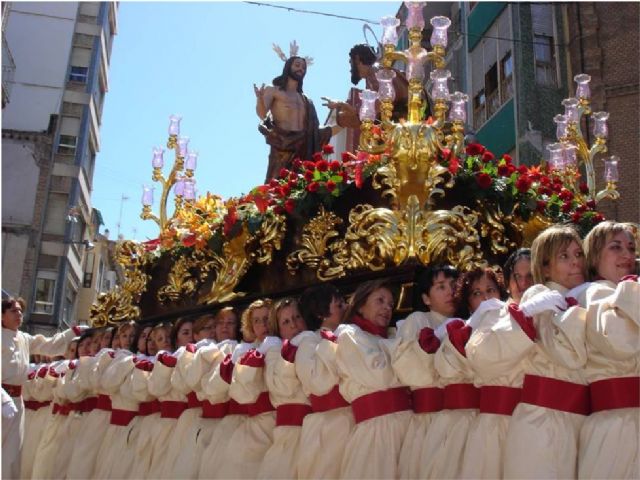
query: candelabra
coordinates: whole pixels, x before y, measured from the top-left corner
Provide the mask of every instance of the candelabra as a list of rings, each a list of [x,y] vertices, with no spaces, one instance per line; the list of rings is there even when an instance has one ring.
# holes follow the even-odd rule
[[[594,165],[595,155],[607,153],[608,123],[609,112],[592,112],[590,102],[590,76],[586,74],[579,74],[574,77],[576,84],[575,97],[565,99],[561,102],[565,109],[564,114],[555,115],[557,143],[551,144],[547,147],[550,153],[549,164],[552,170],[556,171],[565,181],[574,185],[578,177],[580,163],[584,166],[589,198],[598,201],[606,199],[616,200],[620,197],[617,190],[618,172],[617,167],[619,159],[615,155],[605,160],[605,170],[604,175],[606,186],[602,191],[596,191],[596,178]],[[594,140],[590,146],[582,133],[581,120],[583,116],[592,119]]]
[[[167,148],[175,151],[174,163],[168,177],[164,176],[162,170],[164,166],[164,149],[160,147],[153,147],[152,169],[153,168],[152,181],[161,183],[162,191],[159,208],[159,216],[152,212],[154,187],[145,185],[143,189],[141,218],[145,220],[150,219],[156,222],[162,232],[170,221],[183,209],[191,208],[196,197],[194,171],[197,165],[198,152],[189,152],[188,144],[190,138],[180,136],[180,125],[181,117],[174,115],[170,115],[169,136],[167,143]],[[172,217],[167,219],[167,200],[172,187],[174,188],[175,202],[175,209]]]
[[[383,52],[382,67],[376,74],[379,86],[377,91],[366,90],[360,93],[361,102],[360,114],[361,126],[360,149],[371,154],[387,153],[391,161],[389,167],[381,172],[385,178],[380,183],[391,187],[387,192],[399,202],[405,204],[412,195],[416,195],[422,203],[428,202],[433,192],[443,192],[435,187],[447,171],[438,161],[439,152],[448,148],[456,157],[462,153],[468,96],[460,92],[450,93],[447,85],[452,73],[444,69],[447,40],[447,31],[452,22],[448,18],[440,16],[432,18],[430,22],[433,27],[430,52],[421,46],[422,32],[425,24],[423,16],[424,2],[405,3],[408,13],[406,23],[410,45],[406,50],[396,51],[398,19],[390,16],[381,18]],[[396,61],[405,63],[408,82],[407,120],[398,122],[392,121],[393,103],[395,99],[393,81],[397,74],[392,67]],[[432,118],[429,122],[423,121],[426,104],[423,86],[426,62],[431,62],[434,68],[430,73],[433,107]],[[380,122],[376,129],[376,102],[379,102]]]

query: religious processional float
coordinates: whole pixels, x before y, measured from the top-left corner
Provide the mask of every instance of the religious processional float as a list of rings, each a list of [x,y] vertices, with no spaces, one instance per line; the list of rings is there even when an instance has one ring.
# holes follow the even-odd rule
[[[464,143],[468,95],[448,90],[449,71],[444,69],[449,19],[441,16],[432,18],[431,51],[422,48],[422,3],[408,3],[409,48],[396,51],[398,18],[385,17],[378,91],[361,91],[359,149],[336,158],[329,144],[310,158],[296,159],[290,169],[281,169],[278,177],[238,198],[223,199],[211,192],[196,199],[194,174],[198,155],[188,150],[188,139],[180,137],[180,117],[171,115],[167,148],[176,153],[170,173],[164,174],[163,148],[154,149],[152,179],[162,187],[158,214],[152,212],[153,189],[144,188],[142,218],[156,222],[160,231],[158,239],[141,244],[126,239],[116,246],[116,259],[124,271],[125,283],[99,296],[91,311],[91,324],[96,327],[128,320],[152,322],[208,311],[229,305],[242,308],[258,297],[278,298],[298,294],[311,285],[330,281],[347,294],[365,279],[386,278],[399,287],[397,314],[411,310],[411,289],[417,268],[436,262],[448,263],[463,271],[481,266],[499,265],[519,246],[528,246],[539,232],[553,223],[574,223],[583,234],[605,218],[596,209],[601,200],[617,200],[617,156],[604,159],[606,188],[596,192],[594,160],[607,152],[608,113],[590,111],[589,75],[577,74],[575,97],[563,100],[564,114],[555,115],[558,142],[548,145],[549,160],[533,166],[520,165],[507,154],[498,157],[478,143]],[[409,83],[408,118],[392,121],[394,94],[392,83],[395,62],[405,63]],[[432,67],[432,116],[424,120],[423,75],[428,61]],[[591,117],[595,141],[587,145],[581,129],[582,118]],[[169,193],[174,192],[174,214],[167,214]]]

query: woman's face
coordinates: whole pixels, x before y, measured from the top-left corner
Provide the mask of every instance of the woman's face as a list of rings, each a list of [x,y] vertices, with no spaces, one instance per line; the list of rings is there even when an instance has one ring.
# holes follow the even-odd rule
[[[533,277],[531,270],[531,263],[530,259],[526,257],[523,257],[515,262],[509,282],[509,291],[512,298],[516,303],[519,303],[523,293],[534,284]]]
[[[2,324],[3,328],[6,328],[14,331],[18,329],[22,323],[23,319],[23,315],[22,308],[18,302],[14,302],[2,315]]]
[[[305,323],[296,305],[292,304],[293,305],[286,306],[280,309],[278,313],[278,326],[281,338],[283,339],[290,340],[298,334],[306,329]]]
[[[147,349],[147,339],[152,329],[151,325],[146,327],[144,327],[140,334],[136,347],[139,353],[148,354]]]
[[[212,339],[214,334],[215,325],[215,321],[214,317],[212,317],[207,319],[207,320],[202,327],[198,332],[193,334],[195,343],[201,340],[206,339]]]
[[[78,342],[76,341],[72,341],[74,342],[70,342],[64,355],[65,359],[70,360],[75,359],[77,356]]]
[[[394,305],[393,294],[386,288],[382,287],[377,289],[370,293],[365,302],[360,308],[358,312],[361,316],[378,326],[383,327],[387,327],[391,321]]]
[[[147,353],[145,353],[149,356],[155,356],[158,352],[159,350],[157,346],[154,337],[154,333],[153,335],[150,331],[148,338],[147,339],[147,343],[146,347],[147,349]]]
[[[194,338],[193,335],[193,322],[189,321],[182,323],[177,333],[176,340],[176,348],[180,347],[185,346],[190,343],[193,343]]]
[[[490,298],[500,298],[500,292],[497,284],[484,273],[480,278],[472,283],[471,287],[470,296],[468,300],[469,311],[472,313],[477,309],[481,302]]]
[[[450,317],[454,315],[456,308],[454,299],[455,277],[447,277],[444,272],[439,272],[433,280],[433,284],[428,293],[422,293],[422,301],[428,306],[430,311],[436,312],[447,317]]]
[[[544,267],[544,271],[545,275],[549,280],[559,284],[567,289],[571,289],[585,282],[584,273],[585,257],[581,245],[575,241],[571,241],[571,243],[559,250],[554,257],[550,259],[549,265]]]
[[[345,311],[346,307],[343,297],[339,296],[337,297],[333,297],[329,306],[329,316],[324,318],[323,321],[322,326],[329,329],[333,331],[337,328],[341,321]]]
[[[131,345],[135,336],[135,328],[131,326],[128,326],[120,329],[118,336],[119,340],[119,348],[126,349],[131,348]]]
[[[262,342],[267,335],[268,331],[268,324],[269,308],[265,306],[255,309],[251,313],[251,321],[253,329],[254,334],[256,338],[255,341]]]
[[[83,339],[84,340],[78,342],[77,350],[78,356],[78,357],[82,357],[91,356],[91,348],[93,341],[91,337],[87,337]]]
[[[597,267],[597,271],[599,276],[614,283],[619,282],[622,277],[634,273],[635,267],[636,246],[631,234],[623,231],[611,236],[606,242],[603,250],[600,254],[600,258]]]
[[[237,320],[236,314],[232,311],[223,311],[220,315],[215,325],[215,338],[217,342],[225,340],[231,340],[236,338]]]
[[[171,351],[171,345],[169,335],[163,327],[159,329],[154,331],[152,335],[153,340],[155,344],[156,349],[156,353],[162,350],[167,351]]]
[[[112,349],[116,350],[121,348],[120,340],[120,336],[116,333],[114,336],[111,347]]]
[[[110,348],[111,346],[113,331],[111,330],[105,330],[101,338],[100,348]]]

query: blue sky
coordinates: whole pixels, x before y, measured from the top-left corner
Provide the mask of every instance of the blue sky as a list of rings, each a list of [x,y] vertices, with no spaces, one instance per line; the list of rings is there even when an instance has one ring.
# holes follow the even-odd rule
[[[351,86],[347,51],[355,44],[364,42],[363,22],[302,13],[238,2],[168,2],[156,3],[120,2],[118,33],[114,39],[109,76],[109,90],[105,100],[101,130],[101,149],[97,157],[92,196],[93,206],[101,211],[111,239],[115,239],[122,204],[121,232],[125,237],[140,240],[157,237],[159,230],[154,222],[140,220],[142,184],[156,184],[154,211],[157,211],[161,190],[160,185],[151,181],[152,148],[157,145],[166,146],[168,118],[173,113],[183,115],[181,134],[190,137],[190,148],[200,153],[196,177],[199,195],[209,191],[225,198],[239,195],[262,183],[266,171],[268,148],[258,131],[253,84],[268,83],[282,71],[283,63],[272,50],[272,43],[277,43],[288,53],[289,42],[295,38],[300,46],[300,55],[314,57],[304,82],[305,93],[314,101],[322,122],[329,111],[321,105],[321,95],[344,100]],[[401,2],[269,2],[277,5],[378,21],[383,15],[395,15]],[[165,171],[167,175],[173,160],[173,150],[165,153]],[[381,27],[372,25],[377,37],[381,38]],[[121,203],[122,195],[129,198]]]

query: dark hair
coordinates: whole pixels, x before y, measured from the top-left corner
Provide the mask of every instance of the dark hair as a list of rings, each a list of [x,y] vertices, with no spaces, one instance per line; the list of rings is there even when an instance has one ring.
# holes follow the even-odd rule
[[[528,248],[520,248],[515,251],[509,256],[504,264],[503,269],[503,274],[505,286],[508,286],[510,282],[514,267],[519,260],[525,258],[531,261],[531,250]]]
[[[144,352],[140,352],[138,349],[138,343],[141,336],[146,327],[152,329],[152,325],[148,324],[138,324],[132,343],[131,349],[132,353],[141,353],[144,355],[148,355],[148,349],[147,344],[148,338],[145,342]]]
[[[308,329],[314,331],[318,329],[322,326],[323,318],[328,316],[330,312],[330,305],[333,300],[340,297],[340,292],[335,286],[329,283],[326,283],[308,288],[303,292],[300,298],[299,305],[300,312],[304,319]]]
[[[91,339],[96,335],[98,331],[95,329],[86,329],[80,336],[78,342],[78,346],[87,339]],[[79,354],[77,350],[76,354],[76,358],[79,358]]]
[[[495,283],[498,288],[501,300],[506,299],[507,295],[502,278],[502,275],[497,273],[491,268],[476,268],[462,274],[458,279],[456,286],[454,297],[457,307],[457,315],[462,318],[468,318],[470,314],[468,305],[473,283],[486,274],[489,279]]]
[[[116,331],[115,327],[108,327],[105,329],[105,333],[109,332],[111,333],[111,337],[109,343],[108,348],[111,348],[113,344],[113,341]]]
[[[177,348],[177,339],[178,333],[182,326],[186,323],[193,323],[193,317],[182,317],[177,320],[172,329],[170,335],[170,342],[174,352]]]
[[[357,44],[350,50],[349,55],[352,58],[357,55],[362,63],[366,65],[373,65],[377,58],[375,53],[373,49],[369,45],[365,44]]]
[[[20,305],[20,306],[23,311],[24,312],[26,305],[24,300],[20,297],[10,297],[2,300],[2,312],[3,314],[8,310],[13,307],[16,303]]]
[[[358,314],[358,310],[365,304],[370,294],[381,288],[385,288],[393,293],[393,290],[386,280],[372,280],[374,281],[369,281],[362,284],[356,289],[349,302],[343,318],[345,323],[351,323],[354,316]]]
[[[423,293],[429,295],[429,292],[433,286],[435,278],[441,273],[447,278],[457,279],[459,277],[459,273],[455,267],[447,264],[437,264],[433,265],[429,265],[427,268],[416,274],[415,285],[413,289],[413,311],[428,311],[429,307],[424,302],[422,298]]]
[[[304,61],[306,66],[306,59],[296,56],[292,56],[288,59],[287,59],[284,65],[282,73],[280,76],[274,78],[272,82],[273,86],[280,88],[281,90],[285,90],[289,76],[290,71],[293,63],[296,59],[300,59]],[[297,87],[297,93],[303,93],[303,79],[299,79]]]

